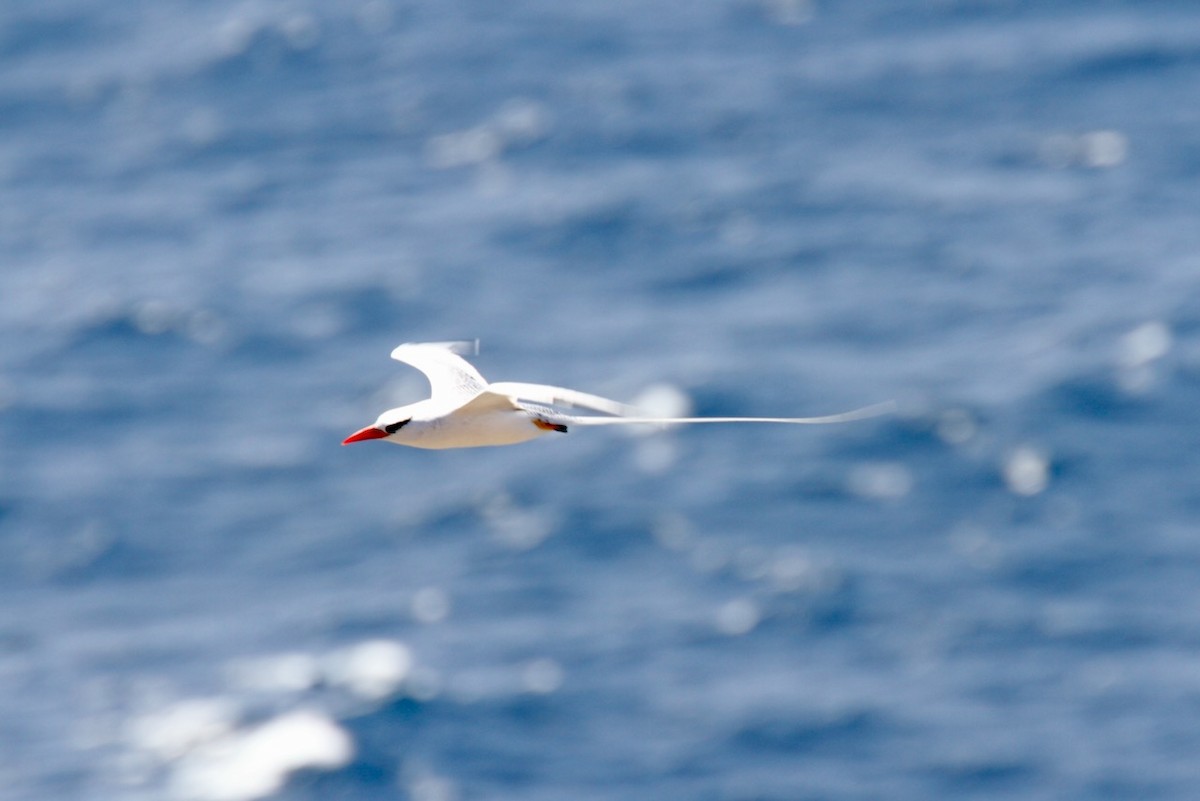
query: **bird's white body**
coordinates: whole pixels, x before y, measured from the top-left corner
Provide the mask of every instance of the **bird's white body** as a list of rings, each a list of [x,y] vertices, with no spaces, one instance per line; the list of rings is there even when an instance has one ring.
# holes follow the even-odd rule
[[[554,429],[539,427],[533,420],[546,418],[503,396],[489,395],[458,409],[448,410],[427,400],[386,412],[389,417],[409,417],[410,421],[394,434],[385,438],[395,443],[425,449],[442,449],[493,446],[517,444],[551,433]]]
[[[548,385],[508,382],[488,384],[474,367],[454,352],[464,343],[407,343],[394,349],[391,357],[423,371],[431,383],[431,398],[383,412],[374,423],[347,437],[343,444],[370,439],[384,439],[399,445],[428,449],[464,448],[518,444],[554,432],[566,433],[571,425],[589,426],[623,424],[662,425],[733,422],[811,424],[836,423],[876,416],[895,408],[890,402],[836,415],[802,418],[656,418],[636,416],[636,408],[619,402],[575,390]],[[573,416],[550,407],[557,405],[578,407],[605,415]]]

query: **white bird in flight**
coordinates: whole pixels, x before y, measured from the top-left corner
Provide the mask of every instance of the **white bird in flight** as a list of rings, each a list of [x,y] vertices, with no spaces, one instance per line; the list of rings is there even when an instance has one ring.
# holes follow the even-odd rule
[[[430,398],[383,412],[374,423],[346,437],[342,445],[376,438],[416,448],[441,449],[507,445],[528,441],[552,432],[566,433],[571,426],[700,424],[705,423],[752,423],[827,424],[847,422],[878,416],[895,410],[895,402],[889,401],[838,414],[799,418],[730,417],[641,417],[635,407],[613,400],[562,387],[518,382],[487,382],[475,368],[455,352],[477,346],[477,342],[404,343],[393,350],[390,357],[424,372],[431,385]],[[551,407],[557,405],[581,408],[604,415],[577,416],[565,414]]]

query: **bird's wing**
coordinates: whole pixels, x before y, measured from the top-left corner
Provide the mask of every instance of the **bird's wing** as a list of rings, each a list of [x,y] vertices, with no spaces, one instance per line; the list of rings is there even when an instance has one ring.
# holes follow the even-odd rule
[[[692,417],[688,418],[636,417],[571,417],[568,422],[572,425],[591,426],[631,424],[664,425],[718,423],[774,423],[797,424],[830,424],[848,422],[876,417],[896,411],[896,404],[893,400],[842,413],[815,417],[791,418],[741,417]]]
[[[442,343],[406,343],[395,348],[391,353],[391,358],[416,368],[426,375],[431,387],[431,400],[454,407],[461,406],[485,390],[488,384],[473,366],[453,351],[463,347],[463,343],[446,342]]]
[[[454,412],[455,416],[478,414],[499,411],[513,411],[521,408],[506,394],[496,393],[488,389],[479,393],[459,407]]]
[[[487,386],[490,391],[507,395],[515,399],[554,406],[562,405],[586,409],[610,415],[627,416],[637,413],[635,407],[610,399],[566,388],[546,385],[516,382],[496,382]]]

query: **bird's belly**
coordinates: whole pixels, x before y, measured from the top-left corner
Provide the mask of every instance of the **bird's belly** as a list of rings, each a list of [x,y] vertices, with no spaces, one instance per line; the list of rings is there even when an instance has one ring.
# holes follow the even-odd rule
[[[444,449],[511,445],[534,439],[548,432],[536,426],[528,413],[522,410],[514,410],[467,416],[456,419],[448,419],[432,424],[418,436],[405,443],[414,447],[429,449]]]

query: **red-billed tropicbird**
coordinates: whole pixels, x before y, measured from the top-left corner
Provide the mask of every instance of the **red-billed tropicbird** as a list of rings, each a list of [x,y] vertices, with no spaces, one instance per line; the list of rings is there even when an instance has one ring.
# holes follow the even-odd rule
[[[488,383],[472,365],[456,353],[465,343],[404,343],[393,350],[390,357],[423,371],[432,386],[430,398],[383,412],[373,424],[348,436],[342,445],[377,438],[405,446],[429,449],[462,448],[516,444],[554,432],[566,433],[571,426],[629,425],[660,425],[721,423],[831,424],[863,419],[893,411],[896,403],[889,401],[838,414],[798,418],[732,417],[641,417],[634,406],[567,388],[530,383],[508,382]],[[550,407],[557,405],[581,408],[608,416],[570,416]]]

